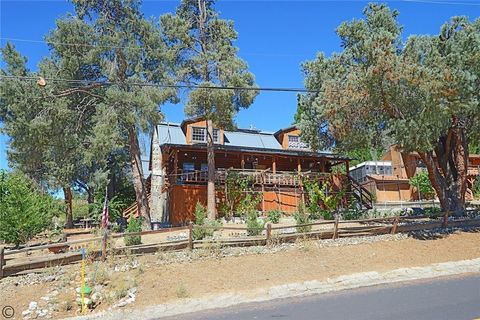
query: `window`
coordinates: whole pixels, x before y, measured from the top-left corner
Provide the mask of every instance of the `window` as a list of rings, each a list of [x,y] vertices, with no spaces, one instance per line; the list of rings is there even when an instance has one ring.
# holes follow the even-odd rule
[[[192,142],[206,142],[207,140],[207,131],[205,127],[192,127]],[[213,142],[218,144],[219,140],[219,129],[213,129]]]
[[[288,135],[288,148],[291,149],[306,149],[308,148],[306,144],[305,143],[301,141],[300,137],[295,135]]]

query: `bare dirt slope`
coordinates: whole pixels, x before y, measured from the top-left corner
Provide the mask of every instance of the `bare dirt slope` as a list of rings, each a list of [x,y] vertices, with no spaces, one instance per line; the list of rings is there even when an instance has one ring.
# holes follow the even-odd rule
[[[142,257],[111,257],[108,264],[90,263],[87,267],[87,279],[92,287],[101,284],[103,298],[95,310],[102,310],[110,307],[125,295],[128,289],[136,286],[135,301],[122,308],[131,308],[162,303],[180,298],[193,297],[220,292],[237,292],[288,283],[312,280],[323,280],[330,277],[368,271],[386,271],[398,268],[428,265],[434,263],[480,258],[480,232],[458,232],[422,240],[416,238],[394,237],[387,241],[388,237],[362,241],[358,244],[325,246],[325,241],[303,241],[281,250],[258,250],[261,254],[255,253],[255,249],[238,248],[238,252],[222,258],[222,248],[197,249],[192,253],[159,253]],[[16,277],[3,279],[0,283],[0,306],[11,305],[19,316],[27,307],[32,300],[53,310],[48,313],[54,318],[76,314],[75,288],[79,286],[80,266],[77,264],[64,267],[50,272],[50,282],[34,283],[45,281],[40,278],[29,283],[28,279]],[[60,293],[53,298],[54,303],[44,304],[41,298],[55,291]],[[353,243],[350,239],[345,244]]]

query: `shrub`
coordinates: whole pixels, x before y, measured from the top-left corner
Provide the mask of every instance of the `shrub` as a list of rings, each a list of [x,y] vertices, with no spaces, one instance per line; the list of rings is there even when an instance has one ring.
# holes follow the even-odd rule
[[[297,226],[299,225],[307,224],[311,222],[311,218],[309,213],[303,204],[298,205],[298,211],[294,214],[294,218],[296,222],[297,225],[296,230],[297,228],[297,232],[301,233],[308,232],[311,230],[312,226]]]
[[[17,173],[8,173],[4,171],[0,171],[0,239],[13,244],[17,247],[21,244],[25,243],[31,239],[36,235],[42,232],[52,225],[52,218],[59,215],[62,210],[62,206],[53,197],[48,194],[42,194],[28,178],[21,174]]]
[[[128,223],[127,230],[126,228],[126,233],[133,233],[142,231],[142,218],[131,218]],[[125,235],[124,238],[125,245],[128,246],[138,245],[141,244],[141,236],[139,235],[131,236]]]
[[[280,219],[282,215],[282,211],[281,211],[278,209],[272,209],[267,212],[267,216],[269,221],[275,224],[279,223]]]
[[[480,198],[480,175],[479,177],[478,175],[473,184],[472,191],[475,198]]]
[[[264,227],[264,221],[258,218],[258,216],[257,212],[252,210],[247,215],[246,226],[247,224],[247,235],[250,236],[255,236],[260,235]]]
[[[410,177],[409,183],[412,187],[416,188],[417,192],[419,192],[421,196],[426,199],[431,199],[435,196],[435,192],[433,188],[427,172],[425,171],[421,171],[411,178]]]
[[[195,209],[195,225],[192,231],[192,235],[194,240],[200,240],[206,237],[211,237],[216,230],[218,230],[221,225],[219,221],[213,220],[207,220],[207,211],[205,207],[201,203],[197,202]]]

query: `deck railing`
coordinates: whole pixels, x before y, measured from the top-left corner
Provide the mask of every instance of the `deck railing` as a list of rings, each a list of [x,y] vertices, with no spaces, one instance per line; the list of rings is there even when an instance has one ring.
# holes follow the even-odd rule
[[[253,185],[254,184],[275,185],[296,187],[301,185],[302,177],[308,177],[320,180],[326,180],[332,175],[328,173],[310,172],[303,172],[299,175],[297,171],[277,171],[274,173],[269,169],[264,170],[244,169],[217,169],[215,173],[215,182],[218,184],[224,184],[229,172],[234,172],[243,177],[251,177]],[[176,181],[177,184],[203,184],[207,182],[208,176],[206,171],[186,171],[180,170],[180,173],[171,177],[172,181]]]

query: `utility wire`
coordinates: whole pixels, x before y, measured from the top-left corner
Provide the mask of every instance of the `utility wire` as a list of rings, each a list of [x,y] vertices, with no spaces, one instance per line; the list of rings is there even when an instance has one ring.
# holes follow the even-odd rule
[[[286,92],[316,93],[319,91],[299,88],[264,87],[248,87],[226,86],[212,86],[190,85],[174,84],[176,85],[137,82],[130,82],[124,83],[108,81],[94,81],[74,79],[48,78],[43,78],[47,82],[58,82],[75,84],[88,85],[95,84],[107,86],[113,85],[124,84],[135,86],[144,87],[175,88],[173,89],[201,89],[224,90],[233,90],[256,91]],[[39,80],[39,77],[27,76],[16,76],[0,75],[0,79],[5,79],[27,81],[35,81]]]
[[[42,40],[28,39],[16,38],[4,37],[0,37],[0,40],[4,41],[19,42],[34,43],[39,44],[58,45],[78,47],[104,48],[118,49],[143,50],[143,48],[139,47],[124,46],[104,45],[92,44],[69,42],[58,42]],[[240,48],[237,53],[244,56],[248,56],[283,57],[292,57],[307,56],[312,55],[312,52],[306,53],[275,53],[255,52],[257,53],[249,52],[242,52]]]

